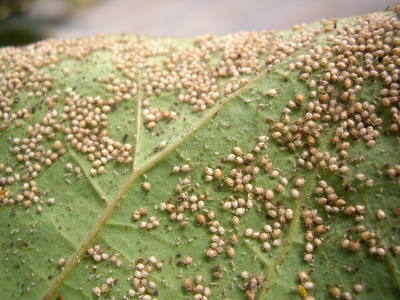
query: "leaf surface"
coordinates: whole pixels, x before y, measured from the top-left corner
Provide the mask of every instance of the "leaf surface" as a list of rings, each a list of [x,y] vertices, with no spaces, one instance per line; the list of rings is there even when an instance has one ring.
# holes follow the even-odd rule
[[[338,287],[343,299],[397,299],[400,293],[399,188],[398,90],[399,20],[393,11],[372,15],[322,22],[290,31],[240,33],[225,37],[202,36],[196,39],[147,38],[119,36],[63,41],[50,40],[23,48],[4,48],[0,51],[2,123],[0,134],[1,225],[1,294],[7,299],[84,299],[153,299],[314,299],[332,299],[333,287]],[[376,38],[364,42],[376,48],[361,51],[361,30]],[[298,275],[304,270],[309,278],[300,283]]]

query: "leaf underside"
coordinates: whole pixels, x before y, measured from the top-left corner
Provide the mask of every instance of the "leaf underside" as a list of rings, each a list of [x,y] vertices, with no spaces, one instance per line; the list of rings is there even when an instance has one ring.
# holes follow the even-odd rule
[[[400,294],[399,187],[400,158],[398,128],[400,122],[398,90],[400,43],[400,22],[394,10],[340,20],[333,19],[284,31],[243,32],[223,37],[202,36],[195,39],[177,39],[117,36],[67,40],[48,40],[22,48],[2,48],[0,54],[0,99],[1,105],[0,150],[1,252],[0,292],[2,299],[208,299],[330,299],[338,296],[349,299],[398,299]],[[301,281],[298,276],[302,270],[308,277]]]

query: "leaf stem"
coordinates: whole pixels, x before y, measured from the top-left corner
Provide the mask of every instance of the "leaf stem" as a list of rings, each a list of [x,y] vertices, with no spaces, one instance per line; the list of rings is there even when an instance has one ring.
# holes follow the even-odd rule
[[[43,300],[49,300],[53,298],[57,291],[66,279],[75,268],[85,254],[86,254],[87,250],[113,213],[118,206],[120,202],[124,197],[124,196],[131,186],[132,182],[135,182],[140,175],[141,174],[137,173],[131,175],[125,183],[114,199],[112,203],[106,208],[103,214],[99,219],[88,235],[85,240],[73,256],[64,269],[54,282],[47,292],[43,298]]]
[[[297,203],[292,219],[293,221],[290,226],[289,233],[281,251],[271,266],[262,286],[261,292],[258,299],[260,300],[264,299],[269,288],[269,284],[272,278],[276,268],[279,264],[283,258],[287,251],[287,250],[291,244],[291,240],[294,233],[299,216],[302,204],[307,196],[310,189],[319,171],[320,166],[317,166],[312,174],[311,178],[309,179],[302,192]]]
[[[250,241],[246,242],[245,240],[245,244],[247,247],[248,248],[253,251],[255,255],[259,258],[261,262],[264,266],[268,267],[268,263],[267,262],[263,257],[263,253],[262,253],[256,248],[252,245]],[[237,232],[238,237],[239,237],[243,239],[246,237],[244,237],[238,233]]]
[[[311,187],[321,168],[319,165],[317,165],[309,180],[307,182],[300,196],[293,215],[293,222],[290,227],[288,236],[286,240],[282,250],[271,267],[266,277],[262,287],[261,292],[258,299],[263,300],[264,299],[269,288],[269,283],[271,280],[276,268],[283,258],[288,248],[291,244],[291,239],[294,233],[295,228],[299,218],[301,207]],[[330,128],[327,133],[325,139],[320,141],[320,148],[325,148],[331,139],[332,133],[336,131],[332,128]]]

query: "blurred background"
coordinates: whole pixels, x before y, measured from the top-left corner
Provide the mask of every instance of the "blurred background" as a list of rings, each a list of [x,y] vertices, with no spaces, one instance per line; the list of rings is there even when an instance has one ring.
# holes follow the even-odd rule
[[[0,0],[0,46],[28,44],[48,37],[64,39],[97,35],[98,33],[115,34],[125,33],[131,35],[139,34],[144,35],[180,37],[194,37],[201,34],[210,33],[214,35],[222,35],[244,30],[283,29],[291,28],[295,24],[308,23],[327,18],[335,17],[339,18],[385,10],[388,6],[395,7],[400,2],[387,0],[249,0],[129,0]]]

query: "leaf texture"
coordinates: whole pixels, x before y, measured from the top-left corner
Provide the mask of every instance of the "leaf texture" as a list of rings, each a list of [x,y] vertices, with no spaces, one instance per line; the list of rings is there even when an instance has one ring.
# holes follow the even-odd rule
[[[286,31],[243,32],[222,37],[202,36],[195,39],[177,39],[121,36],[66,40],[48,40],[21,48],[2,48],[0,54],[1,125],[0,132],[1,235],[0,252],[4,257],[0,265],[1,298],[8,299],[310,299],[382,299],[398,299],[400,292],[399,176],[400,164],[398,127],[400,122],[398,97],[400,22],[395,10],[340,20],[332,19]]]

